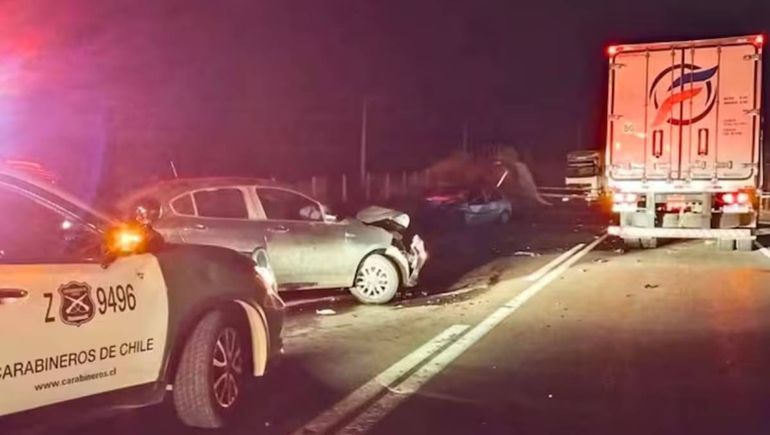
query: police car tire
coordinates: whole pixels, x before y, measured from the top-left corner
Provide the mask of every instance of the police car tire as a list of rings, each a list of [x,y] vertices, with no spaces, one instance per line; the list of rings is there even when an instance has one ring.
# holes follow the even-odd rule
[[[183,350],[175,378],[173,392],[173,404],[179,419],[188,426],[211,429],[225,427],[243,401],[243,395],[247,392],[246,381],[251,369],[251,361],[248,357],[251,353],[250,347],[242,320],[240,313],[217,310],[207,314],[201,319],[188,339]],[[229,328],[235,329],[244,357],[243,371],[237,379],[239,395],[232,406],[225,408],[218,403],[214,395],[214,372],[213,361],[216,343],[222,332]]]

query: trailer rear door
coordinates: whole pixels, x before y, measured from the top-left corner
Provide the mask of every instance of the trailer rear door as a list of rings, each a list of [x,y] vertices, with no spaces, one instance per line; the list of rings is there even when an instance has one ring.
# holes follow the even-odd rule
[[[675,180],[709,179],[714,180],[744,180],[756,175],[759,151],[760,49],[744,39],[742,43],[712,45],[697,43],[634,50],[632,45],[611,60],[608,133],[608,148],[611,177],[616,180],[658,179]]]

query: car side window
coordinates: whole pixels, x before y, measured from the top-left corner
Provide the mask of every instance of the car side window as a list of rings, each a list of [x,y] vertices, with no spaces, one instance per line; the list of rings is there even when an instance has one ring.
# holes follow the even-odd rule
[[[199,191],[193,194],[196,208],[197,206],[198,216],[204,217],[219,218],[248,219],[248,211],[243,193],[240,189],[232,188],[222,188],[222,189]]]
[[[283,189],[265,188],[257,188],[256,191],[265,213],[267,219],[276,220],[322,221],[323,214],[321,209],[317,203],[303,196]]]
[[[38,202],[31,198],[9,189],[0,187],[0,263],[44,263],[65,262],[99,258],[101,253],[102,239],[100,233],[88,226]]]
[[[171,206],[175,213],[182,215],[188,215],[190,216],[195,215],[195,211],[192,198],[190,194],[186,194],[174,200],[171,204]]]

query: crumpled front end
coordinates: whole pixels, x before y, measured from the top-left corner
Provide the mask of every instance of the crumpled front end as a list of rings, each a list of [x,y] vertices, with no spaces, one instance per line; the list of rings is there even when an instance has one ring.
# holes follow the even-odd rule
[[[409,215],[400,211],[375,206],[365,208],[358,213],[356,217],[365,224],[378,227],[386,230],[393,236],[392,245],[386,250],[386,254],[399,265],[404,287],[412,287],[417,284],[420,272],[427,261],[429,256],[423,240],[419,235],[414,235],[409,245],[405,244],[403,233],[408,227],[410,223]]]

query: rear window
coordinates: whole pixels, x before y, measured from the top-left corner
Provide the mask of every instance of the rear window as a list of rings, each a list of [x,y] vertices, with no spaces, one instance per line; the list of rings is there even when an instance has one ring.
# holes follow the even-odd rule
[[[171,206],[175,213],[183,215],[194,215],[195,212],[191,195],[185,195],[178,198],[171,203]]]
[[[194,193],[194,199],[197,207],[198,215],[202,217],[248,219],[248,213],[243,194],[240,189],[230,188],[216,190],[202,191]]]

